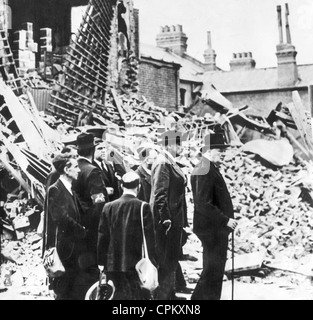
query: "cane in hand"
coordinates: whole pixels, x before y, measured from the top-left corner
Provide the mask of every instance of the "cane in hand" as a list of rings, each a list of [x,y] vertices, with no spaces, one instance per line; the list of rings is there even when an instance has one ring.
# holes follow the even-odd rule
[[[234,262],[235,258],[234,256],[235,252],[234,247],[234,241],[235,233],[233,230],[232,235],[232,302],[234,299],[234,274],[235,266]]]

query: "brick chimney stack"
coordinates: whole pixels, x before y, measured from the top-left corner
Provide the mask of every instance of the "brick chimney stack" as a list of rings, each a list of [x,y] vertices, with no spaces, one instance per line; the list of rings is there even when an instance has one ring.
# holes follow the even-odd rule
[[[230,65],[231,71],[244,70],[250,70],[255,68],[256,64],[255,60],[254,60],[251,52],[244,52],[240,53],[235,53],[233,54],[233,58],[230,62]]]
[[[175,25],[177,26],[173,26],[169,27],[170,26],[161,27],[161,30],[156,39],[158,48],[159,47],[169,49],[180,56],[183,56],[185,52],[186,54],[187,48],[187,41],[188,39],[186,35],[183,31],[183,29],[182,25]]]
[[[216,69],[216,53],[214,49],[213,51],[212,44],[211,33],[212,32],[208,31],[207,36],[207,48],[204,53],[205,66],[205,70],[208,71],[215,71]]]
[[[278,17],[279,35],[279,43],[277,46],[277,51],[276,53],[278,61],[278,85],[283,86],[291,86],[295,85],[298,80],[298,72],[296,59],[297,53],[295,46],[293,46],[291,40],[291,36],[289,24],[289,7],[286,3],[286,42],[284,42],[283,36],[281,6],[277,6]]]

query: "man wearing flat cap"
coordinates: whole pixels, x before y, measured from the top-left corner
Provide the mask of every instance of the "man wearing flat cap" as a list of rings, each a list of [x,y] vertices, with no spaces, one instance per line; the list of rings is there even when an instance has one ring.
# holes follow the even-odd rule
[[[140,288],[139,279],[135,267],[142,257],[142,251],[143,239],[141,219],[141,208],[143,204],[143,223],[149,257],[152,262],[156,264],[156,242],[153,216],[149,204],[141,201],[137,197],[140,186],[140,178],[137,173],[131,171],[122,176],[122,183],[123,193],[122,197],[112,202],[106,204],[102,213],[99,226],[98,247],[98,258],[99,268],[105,271],[109,279],[113,281],[116,291],[113,300],[141,300],[148,299],[149,295]]]
[[[203,272],[192,296],[190,300],[220,300],[221,296],[223,279],[227,255],[229,234],[236,229],[237,223],[234,219],[234,212],[231,197],[228,191],[227,186],[218,168],[218,164],[220,161],[220,153],[228,147],[223,133],[213,133],[205,137],[205,144],[201,149],[202,157],[200,162],[195,168],[191,176],[191,182],[194,201],[194,222],[193,231],[201,241],[203,246]]]
[[[80,170],[77,180],[73,183],[73,187],[79,198],[81,204],[86,214],[86,218],[85,223],[88,230],[87,239],[87,252],[81,262],[84,265],[87,272],[91,277],[90,282],[97,280],[98,276],[97,255],[97,233],[99,222],[101,212],[108,197],[105,185],[102,177],[101,170],[93,164],[95,150],[94,135],[87,133],[82,133],[77,138],[78,156],[78,163]]]
[[[182,251],[183,229],[188,226],[187,216],[186,193],[187,178],[174,159],[180,155],[182,148],[182,134],[174,130],[170,130],[161,135],[160,147],[162,147],[162,151],[157,158],[152,168],[151,175],[151,192],[150,205],[156,220],[158,253],[158,262],[160,266],[159,273],[159,280],[160,286],[156,296],[157,300],[172,300],[177,299],[175,286],[176,278],[176,272]]]
[[[76,195],[72,190],[72,183],[78,176],[80,170],[76,159],[71,154],[60,154],[55,157],[53,161],[54,166],[60,177],[47,191],[45,202],[45,209],[44,238],[43,251],[56,245],[58,253],[66,271],[60,278],[52,279],[50,284],[55,293],[57,300],[69,300],[84,299],[84,292],[79,284],[80,270],[79,260],[85,249],[84,244],[87,231],[83,224],[84,214]]]

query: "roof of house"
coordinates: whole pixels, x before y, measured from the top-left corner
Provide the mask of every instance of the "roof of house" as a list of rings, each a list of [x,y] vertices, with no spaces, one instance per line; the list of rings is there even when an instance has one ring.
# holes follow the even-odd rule
[[[202,83],[201,77],[204,71],[204,67],[203,67],[201,62],[191,57],[186,54],[182,57],[169,50],[155,46],[141,43],[140,48],[141,56],[145,57],[149,57],[163,61],[172,63],[181,64],[180,75],[181,80],[196,82]]]
[[[213,84],[216,89],[223,93],[254,91],[268,90],[281,89],[286,88],[278,85],[278,75],[277,68],[266,68],[264,69],[258,69],[246,70],[205,72],[202,77],[203,86],[202,90],[204,91]],[[299,81],[292,87],[300,87],[307,86],[312,83],[313,77],[313,64],[306,65],[299,65],[298,67]]]

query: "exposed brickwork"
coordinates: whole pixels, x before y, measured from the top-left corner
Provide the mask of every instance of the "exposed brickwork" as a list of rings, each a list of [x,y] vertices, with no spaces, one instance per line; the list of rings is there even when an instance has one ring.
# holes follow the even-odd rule
[[[163,107],[170,110],[176,109],[179,103],[178,100],[178,87],[177,89],[178,82],[177,77],[179,77],[179,70],[180,66],[176,64],[172,63],[167,63],[148,58],[142,58],[140,63],[139,72],[139,79],[140,89],[139,94],[145,96],[147,100],[153,102],[156,106]]]

